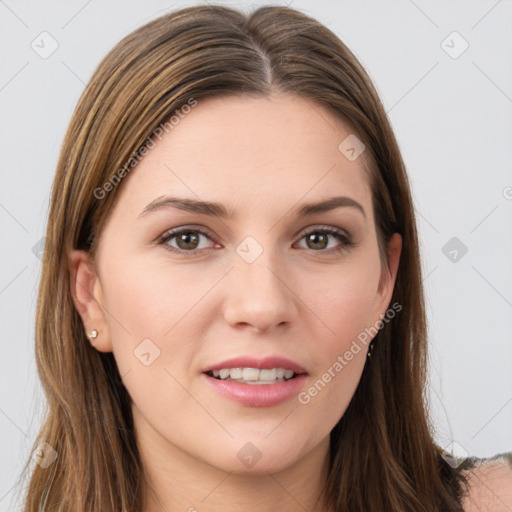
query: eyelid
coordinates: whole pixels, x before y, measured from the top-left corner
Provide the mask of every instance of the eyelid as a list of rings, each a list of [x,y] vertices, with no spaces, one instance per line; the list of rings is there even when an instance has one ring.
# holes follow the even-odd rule
[[[313,253],[326,254],[338,253],[356,246],[350,233],[344,229],[336,226],[328,225],[314,224],[303,228],[293,237],[298,237],[298,243],[308,234],[318,232],[323,232],[334,237],[338,237],[339,247],[315,251],[310,249]],[[215,237],[209,229],[201,225],[184,225],[166,230],[163,234],[158,237],[155,243],[158,245],[166,245],[167,242],[183,232],[196,232],[200,235],[204,235],[214,243],[219,244]],[[188,250],[182,250],[168,246],[164,248],[176,254],[186,255],[184,254],[193,255],[205,250],[205,248]]]
[[[306,233],[325,230],[339,232],[340,234],[344,234],[347,238],[351,238],[349,232],[342,228],[328,224],[312,224],[303,228],[298,232],[296,236],[304,236]]]
[[[156,239],[155,243],[159,244],[163,243],[168,239],[178,235],[182,232],[186,232],[189,231],[193,232],[197,231],[198,233],[207,236],[211,240],[217,243],[215,235],[209,229],[204,226],[200,225],[195,225],[184,225],[173,228],[167,230]],[[194,251],[185,251],[191,253]]]

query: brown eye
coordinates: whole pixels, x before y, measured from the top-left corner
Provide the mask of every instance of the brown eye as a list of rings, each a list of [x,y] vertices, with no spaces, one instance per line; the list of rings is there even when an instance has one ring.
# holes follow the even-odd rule
[[[312,230],[304,234],[301,238],[306,240],[306,249],[321,253],[335,253],[352,248],[355,244],[347,233],[340,229],[331,227]],[[158,244],[164,245],[167,250],[174,253],[191,255],[212,247],[207,245],[200,247],[202,237],[213,242],[211,237],[202,230],[188,227],[170,230],[159,239]],[[339,241],[338,246],[329,247],[331,239]]]
[[[175,236],[177,245],[181,249],[196,249],[199,242],[199,237],[196,232],[183,232]]]
[[[349,236],[342,231],[336,228],[323,228],[310,231],[301,237],[306,240],[307,248],[317,252],[336,252],[347,249],[355,245]],[[339,241],[340,243],[338,247],[334,247],[328,248],[329,244],[329,238],[333,238]]]
[[[165,247],[172,252],[194,254],[204,248],[208,248],[208,246],[204,247],[198,247],[201,241],[201,237],[211,240],[209,236],[201,230],[188,228],[182,228],[168,231],[157,243],[167,246]],[[176,246],[168,244],[175,239]]]
[[[329,236],[328,234],[315,232],[306,236],[307,243],[309,248],[316,249],[324,249],[327,247],[329,240],[328,241]]]

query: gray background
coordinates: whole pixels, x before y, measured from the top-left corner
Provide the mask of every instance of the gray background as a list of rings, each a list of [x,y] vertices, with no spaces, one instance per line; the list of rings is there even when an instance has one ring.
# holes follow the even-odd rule
[[[512,1],[497,0],[434,2],[415,0],[291,1],[289,5],[315,17],[337,33],[361,61],[376,84],[398,138],[412,184],[420,234],[430,340],[430,401],[439,445],[452,449],[457,456],[489,456],[512,450],[512,169]],[[0,225],[2,244],[0,275],[0,307],[2,339],[0,365],[0,511],[16,510],[17,477],[39,427],[44,401],[36,373],[33,343],[35,306],[41,267],[37,254],[38,243],[44,235],[50,188],[63,136],[77,100],[97,64],[116,42],[140,25],[167,12],[193,3],[155,1],[55,1],[49,2],[0,0]],[[268,2],[224,2],[246,10]],[[52,39],[59,46],[50,56],[39,54],[51,50]]]

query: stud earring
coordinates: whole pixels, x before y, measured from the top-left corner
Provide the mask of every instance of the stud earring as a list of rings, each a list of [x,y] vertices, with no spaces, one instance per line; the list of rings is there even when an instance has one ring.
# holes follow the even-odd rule
[[[98,334],[98,331],[96,330],[92,330],[91,332],[87,334],[88,339],[91,340],[96,338]]]
[[[371,353],[373,349],[374,345],[374,342],[371,342],[369,348],[367,355],[367,358],[371,358]]]

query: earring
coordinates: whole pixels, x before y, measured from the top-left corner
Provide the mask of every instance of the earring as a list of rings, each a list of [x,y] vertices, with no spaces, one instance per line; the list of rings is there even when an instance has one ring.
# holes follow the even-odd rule
[[[371,353],[373,349],[374,346],[374,342],[372,341],[369,346],[369,349],[367,354],[367,358],[371,358]]]
[[[98,334],[98,331],[96,330],[92,330],[91,332],[87,334],[88,339],[91,340],[96,338]]]

